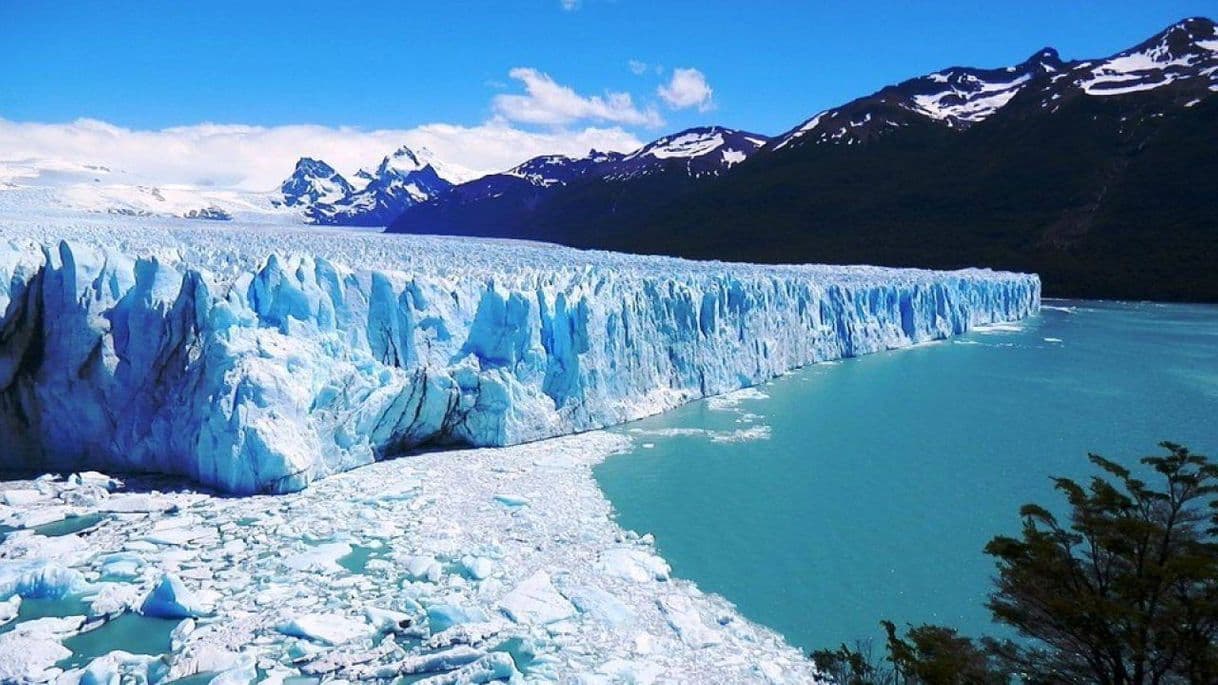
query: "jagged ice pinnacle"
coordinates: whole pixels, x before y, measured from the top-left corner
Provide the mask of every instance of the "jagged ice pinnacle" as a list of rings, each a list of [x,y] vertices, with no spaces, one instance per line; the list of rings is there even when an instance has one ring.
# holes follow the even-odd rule
[[[976,325],[1020,319],[1038,311],[1040,286],[1037,276],[976,270],[945,272],[867,267],[751,266],[581,251],[539,244],[242,226],[206,228],[170,221],[73,220],[57,226],[8,220],[0,245],[0,428],[12,447],[8,465],[69,469],[88,468],[173,473],[231,493],[282,492],[303,488],[314,479],[425,445],[501,446],[606,426],[662,411],[690,400],[755,384],[804,364],[895,348],[961,333]]]

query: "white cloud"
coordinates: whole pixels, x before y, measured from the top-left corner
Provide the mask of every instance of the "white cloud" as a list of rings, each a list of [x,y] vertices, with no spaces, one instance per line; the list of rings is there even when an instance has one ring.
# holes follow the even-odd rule
[[[707,82],[705,76],[699,70],[692,68],[674,68],[670,82],[657,88],[657,93],[672,109],[682,109],[695,106],[701,111],[707,111],[713,107],[712,97],[713,91]]]
[[[521,67],[510,70],[509,76],[523,83],[527,94],[501,94],[494,97],[493,106],[497,114],[511,121],[533,124],[557,126],[585,120],[631,125],[660,126],[664,123],[662,117],[652,107],[642,110],[635,106],[629,92],[609,92],[603,96],[582,96],[571,88],[557,83],[550,76],[535,69]]]
[[[579,8],[581,4],[581,0],[560,0],[560,4],[563,10],[568,11],[573,11]]]
[[[440,159],[481,174],[503,170],[540,154],[584,155],[590,149],[626,151],[636,149],[641,143],[634,135],[618,127],[589,127],[576,130],[525,131],[497,118],[475,127],[436,123],[408,129],[365,130],[313,125],[260,126],[203,124],[155,130],[132,130],[89,118],[63,124],[12,122],[0,118],[0,164],[30,160],[71,165],[96,164],[127,173],[114,178],[147,183],[194,185],[269,191],[290,173],[298,157],[309,156],[325,160],[345,175],[374,164],[401,145],[430,148]]]
[[[633,59],[630,59],[628,63],[629,70],[636,75],[642,75],[649,69],[649,65],[645,62]]]

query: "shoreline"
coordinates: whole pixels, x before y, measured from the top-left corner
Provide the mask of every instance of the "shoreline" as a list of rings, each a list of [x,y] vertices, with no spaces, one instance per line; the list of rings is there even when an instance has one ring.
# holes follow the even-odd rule
[[[606,681],[815,682],[814,664],[773,630],[745,619],[726,598],[700,592],[693,581],[673,578],[649,539],[620,528],[591,471],[596,463],[633,445],[628,436],[600,431],[504,448],[446,451],[384,461],[327,478],[298,494],[230,498],[195,493],[105,492],[95,475],[78,484],[45,480],[0,483],[0,500],[17,489],[25,504],[0,506],[0,522],[17,523],[69,512],[84,515],[98,510],[151,509],[115,513],[92,529],[50,538],[16,530],[0,546],[0,588],[7,568],[30,558],[80,572],[94,600],[89,614],[115,616],[138,608],[167,572],[179,578],[187,593],[181,602],[202,604],[215,615],[186,620],[175,631],[183,634],[165,665],[173,678],[213,672],[240,679],[253,672],[278,680],[298,674],[384,681],[421,667],[455,679],[520,671],[527,681],[570,680],[583,676]],[[126,581],[98,580],[119,549],[134,556],[135,575]],[[376,630],[388,617],[410,617],[412,629]],[[112,659],[114,672],[136,666],[136,659]],[[362,555],[364,566],[356,573],[343,565]],[[43,647],[66,636],[43,633]],[[460,666],[440,670],[437,655]],[[42,675],[57,675],[49,662]]]

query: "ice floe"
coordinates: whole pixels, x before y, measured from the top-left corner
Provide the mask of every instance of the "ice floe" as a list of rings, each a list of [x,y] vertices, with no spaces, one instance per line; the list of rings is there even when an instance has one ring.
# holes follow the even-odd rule
[[[92,508],[99,511],[112,499],[144,498],[136,511],[109,514],[84,531],[51,538],[20,527],[0,542],[0,623],[0,680],[17,682],[102,683],[121,681],[156,683],[187,677],[197,682],[238,683],[256,676],[275,683],[303,676],[333,681],[417,679],[421,682],[814,682],[812,663],[773,632],[739,616],[728,602],[676,577],[654,548],[652,537],[619,529],[590,469],[607,455],[632,448],[629,435],[596,432],[505,448],[438,452],[382,462],[327,478],[299,493],[232,498],[191,491],[172,481],[134,477],[114,480]],[[23,500],[22,516],[53,508],[101,481],[69,475],[0,484],[0,492],[35,489],[45,496]],[[104,634],[107,647],[86,658],[66,648],[85,636]],[[24,602],[39,602],[41,618],[23,619],[18,615]],[[13,521],[15,507],[0,503],[0,520]],[[495,498],[505,494],[528,500],[512,507]]]

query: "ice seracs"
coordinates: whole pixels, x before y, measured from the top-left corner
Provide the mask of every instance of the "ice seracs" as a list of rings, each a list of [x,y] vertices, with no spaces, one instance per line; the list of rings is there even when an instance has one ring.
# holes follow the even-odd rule
[[[5,397],[0,419],[24,465],[175,473],[235,493],[296,490],[321,477],[426,444],[504,445],[610,425],[762,381],[804,364],[898,347],[963,332],[976,324],[1019,319],[1037,311],[1040,284],[1034,276],[977,271],[935,272],[854,267],[754,267],[574,251],[553,246],[261,229],[137,229],[116,225],[79,228],[11,225],[0,251],[1,383]],[[151,541],[168,545],[202,532],[187,526],[158,531]]]
[[[292,491],[325,476],[425,445],[501,446],[611,425],[765,380],[805,364],[899,347],[964,332],[974,325],[1025,318],[1039,307],[1039,281],[1034,276],[973,270],[944,272],[853,267],[729,265],[589,252],[530,244],[321,232],[316,229],[146,227],[117,224],[48,226],[9,221],[0,251],[0,390],[0,426],[11,439],[17,463],[33,467],[173,473],[233,493]],[[176,544],[213,533],[184,519],[147,537],[153,544]]]

